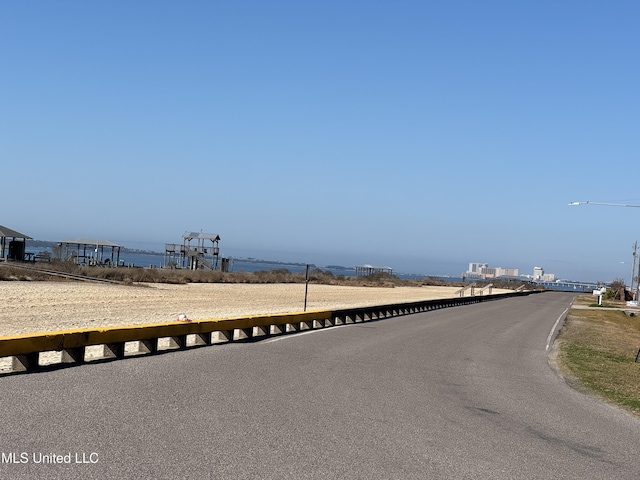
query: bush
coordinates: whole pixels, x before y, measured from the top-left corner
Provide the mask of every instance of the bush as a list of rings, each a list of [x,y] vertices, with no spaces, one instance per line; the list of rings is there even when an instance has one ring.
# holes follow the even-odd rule
[[[604,295],[605,299],[612,300],[625,300],[626,294],[626,286],[624,280],[617,278],[619,279],[614,279],[611,283],[609,288]]]

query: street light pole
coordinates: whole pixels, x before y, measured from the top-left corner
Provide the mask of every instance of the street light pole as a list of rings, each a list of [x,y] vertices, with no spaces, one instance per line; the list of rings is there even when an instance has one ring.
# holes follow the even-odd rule
[[[640,298],[640,262],[638,265],[637,283],[636,287],[637,291],[634,291],[634,279],[636,260],[636,255],[637,241],[634,245],[634,250],[633,254],[634,258],[632,274],[631,284],[631,290],[635,295],[635,299],[637,302]],[[623,207],[640,208],[640,205],[628,204],[612,203],[602,202],[580,201],[569,202],[569,206],[590,205],[597,205],[610,206]]]

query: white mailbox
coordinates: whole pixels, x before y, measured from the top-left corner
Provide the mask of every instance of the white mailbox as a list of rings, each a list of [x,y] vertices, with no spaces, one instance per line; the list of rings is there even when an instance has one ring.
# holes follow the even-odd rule
[[[593,290],[593,295],[598,296],[598,304],[601,305],[602,303],[602,296],[606,293],[607,289],[606,287],[602,287],[601,289],[597,289]]]

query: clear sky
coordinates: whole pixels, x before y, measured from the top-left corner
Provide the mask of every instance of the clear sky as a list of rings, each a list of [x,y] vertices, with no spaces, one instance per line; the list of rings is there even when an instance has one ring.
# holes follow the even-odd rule
[[[108,239],[130,247],[162,250],[164,243],[180,243],[185,230],[220,234],[222,255],[350,266],[366,263],[391,266],[397,272],[460,275],[472,261],[519,269],[524,274],[539,266],[558,277],[593,281],[623,278],[630,282],[633,243],[640,238],[640,209],[596,206],[569,207],[568,202],[584,200],[640,204],[638,163],[640,115],[640,2],[575,0],[497,1],[309,0],[237,1],[34,1],[0,3],[0,183],[3,195],[0,223],[40,240],[59,240],[76,237]]]

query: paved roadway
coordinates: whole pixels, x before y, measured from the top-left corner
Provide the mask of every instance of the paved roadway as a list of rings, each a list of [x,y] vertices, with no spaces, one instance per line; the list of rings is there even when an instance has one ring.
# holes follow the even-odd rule
[[[250,343],[237,343],[31,374],[0,377],[2,428],[0,432],[0,478],[178,478],[493,479],[637,479],[640,475],[640,421],[571,388],[548,366],[546,347],[550,330],[573,299],[569,293],[546,293],[286,336]],[[51,454],[62,455],[61,463],[33,463]],[[11,453],[27,463],[8,464]]]

